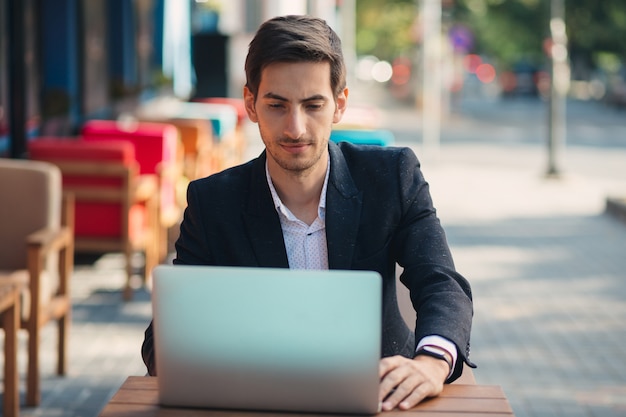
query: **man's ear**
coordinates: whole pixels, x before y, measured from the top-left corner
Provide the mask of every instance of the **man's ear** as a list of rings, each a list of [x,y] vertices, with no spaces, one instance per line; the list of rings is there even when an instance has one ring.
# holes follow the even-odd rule
[[[335,98],[336,103],[336,107],[333,119],[333,123],[338,123],[340,122],[347,107],[347,102],[349,91],[347,87]]]
[[[256,112],[255,105],[255,97],[253,93],[249,89],[247,86],[244,86],[243,92],[244,102],[247,113],[249,117],[252,122],[257,123],[258,119]]]

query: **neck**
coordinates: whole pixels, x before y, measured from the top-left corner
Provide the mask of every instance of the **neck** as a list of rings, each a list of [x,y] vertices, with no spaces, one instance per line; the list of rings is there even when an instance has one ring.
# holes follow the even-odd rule
[[[316,218],[322,189],[326,175],[327,169],[328,158],[326,158],[326,164],[317,164],[312,171],[293,173],[294,172],[284,170],[275,164],[268,164],[269,173],[276,191],[282,202],[296,217],[310,225]]]

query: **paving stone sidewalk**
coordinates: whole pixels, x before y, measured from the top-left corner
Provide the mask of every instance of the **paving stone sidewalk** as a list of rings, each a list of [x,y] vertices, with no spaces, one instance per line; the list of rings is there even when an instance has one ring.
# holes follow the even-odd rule
[[[444,160],[430,171],[433,194],[446,229],[458,269],[471,280],[475,299],[475,317],[473,331],[473,359],[480,367],[474,372],[478,383],[502,385],[518,417],[561,416],[626,416],[626,262],[626,224],[603,212],[606,194],[626,189],[625,172],[617,173],[620,179],[583,177],[574,172],[560,180],[548,180],[532,168],[493,169],[459,162],[461,155],[471,158],[478,151],[458,148],[445,150],[455,169]],[[585,150],[587,163],[602,164],[610,151]],[[493,152],[499,157],[523,158],[528,149],[507,149]],[[509,166],[517,166],[512,159]]]
[[[144,330],[151,317],[150,294],[144,289],[138,289],[132,302],[122,302],[121,290],[124,280],[123,260],[121,254],[109,254],[92,263],[76,264],[72,284],[73,305],[69,347],[69,374],[64,377],[56,377],[55,370],[56,326],[51,323],[43,329],[41,351],[42,401],[39,407],[24,407],[26,359],[26,334],[20,334],[19,367],[21,374],[21,416],[66,417],[95,417],[128,375],[144,375],[145,371],[139,352]]]

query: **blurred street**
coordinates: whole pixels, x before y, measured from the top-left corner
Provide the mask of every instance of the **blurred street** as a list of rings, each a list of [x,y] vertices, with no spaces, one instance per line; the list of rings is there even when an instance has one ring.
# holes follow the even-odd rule
[[[473,333],[473,359],[480,367],[474,372],[478,383],[502,385],[517,416],[626,416],[626,410],[626,289],[626,225],[604,213],[606,196],[626,196],[626,113],[594,102],[568,102],[567,140],[557,157],[561,178],[547,178],[547,104],[539,99],[512,99],[466,98],[454,105],[442,129],[441,143],[438,149],[425,149],[420,140],[421,122],[412,109],[387,104],[386,125],[395,132],[399,143],[413,146],[423,157],[423,168],[459,270],[472,282],[475,300],[475,317]]]
[[[414,107],[394,103],[381,89],[374,87],[355,89],[349,99],[355,105],[380,103],[380,123],[395,132],[398,145],[413,146],[420,159],[459,271],[472,282],[475,301],[475,316],[472,344],[472,359],[480,367],[474,372],[478,383],[502,385],[518,417],[579,416],[626,416],[626,258],[626,224],[603,213],[607,195],[626,195],[626,113],[592,103],[573,102],[568,105],[568,141],[558,158],[562,176],[557,179],[546,179],[546,104],[538,99],[512,99],[507,101],[485,98],[465,98],[454,104],[444,123],[439,149],[424,149],[421,139],[422,121]],[[42,359],[43,402],[39,408],[22,408],[22,416],[95,417],[128,375],[143,375],[145,371],[140,356],[140,345],[151,314],[148,290],[139,289],[133,302],[123,303],[120,291],[124,278],[121,259],[115,253],[93,262],[78,263],[73,283],[74,310],[70,341],[69,376],[60,379],[54,375],[54,326],[47,326],[43,334]],[[251,134],[249,156],[255,156],[261,149],[261,141]],[[21,345],[20,370],[24,381],[26,344]]]

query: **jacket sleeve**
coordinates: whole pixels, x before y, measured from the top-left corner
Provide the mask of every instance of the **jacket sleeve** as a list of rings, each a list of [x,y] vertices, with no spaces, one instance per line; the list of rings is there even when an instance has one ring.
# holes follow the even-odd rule
[[[404,268],[400,279],[409,290],[412,303],[417,315],[415,334],[416,342],[429,335],[436,335],[446,338],[457,346],[458,358],[454,371],[447,382],[451,382],[461,375],[463,363],[467,363],[471,368],[476,366],[469,361],[469,344],[473,311],[472,293],[469,282],[456,271],[444,231],[437,216],[430,194],[428,184],[423,176],[418,159],[412,151],[408,150],[402,154],[398,168],[402,210],[394,243],[395,260]]]
[[[175,243],[176,257],[173,264],[189,264],[193,265],[214,264],[207,239],[209,232],[206,227],[203,217],[208,214],[202,212],[202,188],[201,181],[192,181],[189,185],[187,191],[187,206],[184,212],[183,220],[180,227],[180,233]]]
[[[156,376],[155,352],[154,348],[153,333],[153,326],[152,321],[145,331],[144,336],[144,340],[142,346],[141,352],[144,363],[150,376]]]

